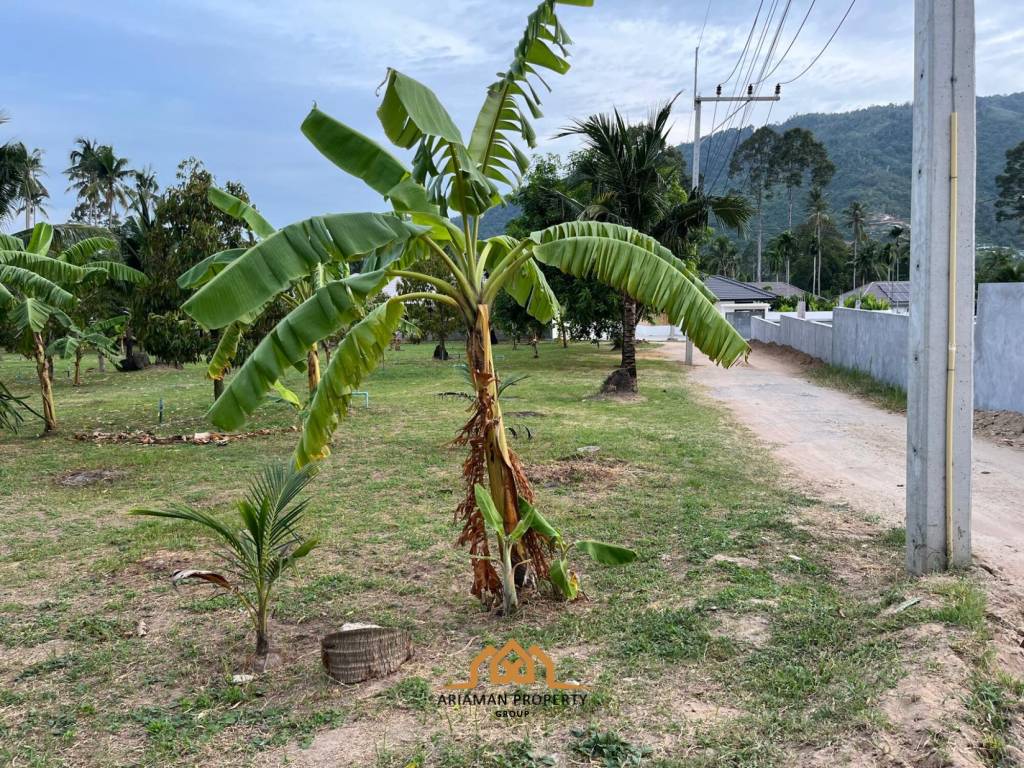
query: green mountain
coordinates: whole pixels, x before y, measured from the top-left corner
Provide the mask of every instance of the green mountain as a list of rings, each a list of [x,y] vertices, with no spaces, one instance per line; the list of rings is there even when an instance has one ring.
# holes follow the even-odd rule
[[[865,204],[882,231],[884,222],[893,219],[910,221],[912,118],[910,104],[871,107],[844,113],[817,113],[797,115],[773,127],[780,133],[792,127],[808,128],[824,143],[837,170],[826,193],[839,222],[844,208],[855,199]],[[1014,222],[996,222],[994,203],[996,196],[995,177],[1002,172],[1007,150],[1024,140],[1024,92],[1009,95],[978,98],[977,143],[978,155],[976,228],[979,245],[990,244],[1024,246],[1024,239]],[[702,171],[706,184],[721,193],[735,185],[728,177],[728,165],[735,147],[752,133],[753,127],[720,132],[702,142]],[[766,206],[765,232],[768,238],[787,228],[788,212],[784,196],[780,188]],[[482,235],[489,236],[502,233],[508,220],[519,214],[516,206],[510,205],[491,211],[481,224]],[[794,208],[794,221],[802,220],[805,191],[799,191]],[[692,157],[692,145],[688,143],[680,146],[687,161]]]
[[[844,113],[817,113],[797,115],[773,127],[780,133],[796,126],[811,130],[826,147],[837,171],[826,192],[834,212],[841,212],[852,200],[861,200],[876,220],[883,216],[909,221],[911,172],[912,116],[910,104],[871,107]],[[994,203],[997,196],[995,177],[1003,171],[1006,151],[1024,140],[1024,92],[1009,95],[981,97],[977,101],[977,194],[976,227],[978,243],[1024,247],[1024,240],[1014,222],[996,222]],[[718,192],[732,188],[735,181],[728,179],[728,165],[735,147],[752,133],[752,127],[724,131],[702,142],[702,171],[706,184]],[[766,206],[765,231],[769,237],[787,228],[788,212],[781,187]],[[798,192],[794,220],[803,219],[803,192]],[[680,146],[687,160],[692,157],[692,144]]]

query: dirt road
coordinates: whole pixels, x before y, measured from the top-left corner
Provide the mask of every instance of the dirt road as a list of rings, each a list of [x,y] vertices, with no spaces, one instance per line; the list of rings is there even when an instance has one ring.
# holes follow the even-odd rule
[[[773,453],[801,484],[825,500],[847,504],[863,513],[876,514],[893,525],[903,525],[905,510],[905,415],[888,412],[856,397],[812,383],[802,376],[797,364],[769,353],[754,351],[748,364],[726,370],[714,365],[696,351],[691,376],[770,447]],[[1024,451],[998,445],[975,437],[973,457],[973,538],[975,555],[1016,585],[1024,585]],[[658,352],[674,359],[683,360],[684,344],[666,343]]]

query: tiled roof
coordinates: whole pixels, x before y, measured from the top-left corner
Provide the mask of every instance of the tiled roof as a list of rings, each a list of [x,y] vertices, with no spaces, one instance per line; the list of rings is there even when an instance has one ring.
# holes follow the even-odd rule
[[[709,290],[721,301],[732,301],[771,302],[777,297],[772,293],[726,277],[717,275],[707,277],[703,281]]]
[[[857,289],[843,293],[838,297],[841,303],[851,296],[857,297],[868,294],[880,299],[884,299],[894,305],[910,305],[910,281],[875,281],[864,285]]]
[[[798,297],[802,297],[807,291],[789,283],[782,281],[766,281],[758,282],[754,281],[752,282],[747,282],[746,285],[768,291],[776,296],[781,298]]]

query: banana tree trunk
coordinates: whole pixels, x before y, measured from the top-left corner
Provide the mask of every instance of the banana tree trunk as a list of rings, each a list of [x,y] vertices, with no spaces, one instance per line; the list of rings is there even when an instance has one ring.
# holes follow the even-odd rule
[[[524,585],[532,575],[543,578],[547,576],[547,562],[542,539],[531,530],[513,546],[507,563],[500,563],[503,574],[511,574],[511,581],[503,582],[493,565],[482,518],[475,504],[473,489],[476,483],[485,484],[503,517],[505,532],[511,532],[519,522],[518,503],[520,497],[532,502],[533,496],[528,480],[517,458],[508,445],[497,389],[498,385],[493,362],[489,308],[482,304],[477,307],[475,323],[467,339],[467,357],[476,392],[476,410],[455,442],[470,446],[470,455],[463,468],[467,494],[458,511],[465,524],[458,544],[469,544],[474,566],[473,593],[483,600],[501,595],[507,609],[516,605],[515,589]]]
[[[98,372],[102,373],[105,372],[105,364],[106,358],[103,352],[98,352],[97,363]]]
[[[307,353],[307,367],[308,389],[311,398],[320,382],[320,364],[317,345],[315,343]]]
[[[52,382],[45,352],[42,336],[39,332],[33,334],[33,344],[37,373],[41,390],[44,424],[44,432],[54,432],[57,428],[57,424],[53,399]]]
[[[83,354],[80,345],[75,352],[73,386],[77,387],[81,385],[81,362]]]

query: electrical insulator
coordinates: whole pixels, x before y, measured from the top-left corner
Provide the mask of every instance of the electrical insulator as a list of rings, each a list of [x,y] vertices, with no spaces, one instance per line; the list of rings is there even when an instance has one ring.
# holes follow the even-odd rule
[[[781,84],[776,84],[775,89],[775,95],[778,96],[781,94]]]
[[[747,91],[749,97],[753,95],[753,85],[749,83]]]
[[[719,84],[716,89],[716,94],[717,96],[721,96],[722,92],[722,88],[721,84]]]

